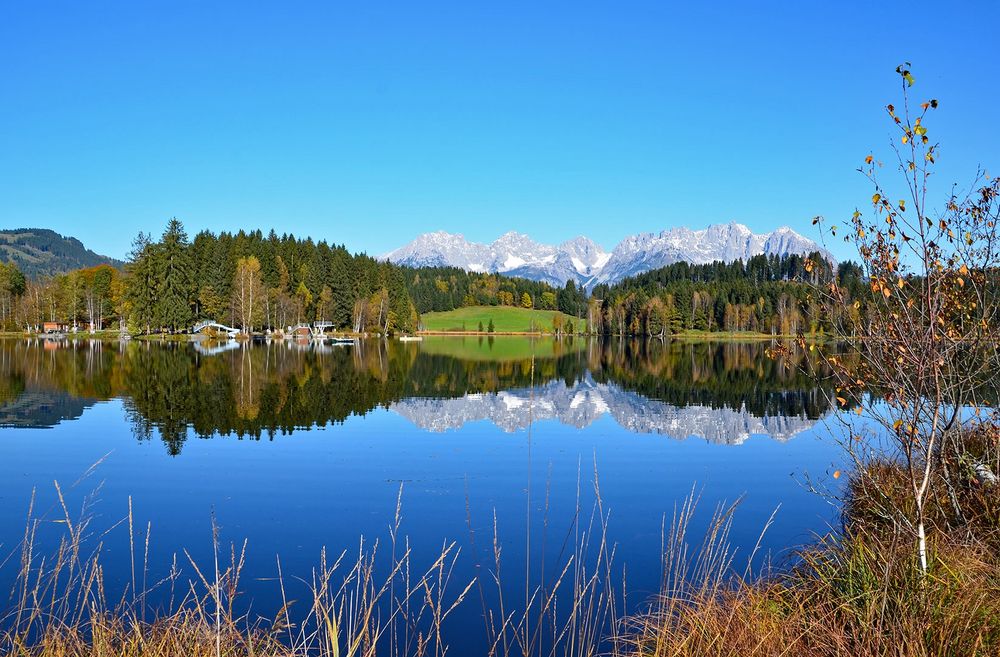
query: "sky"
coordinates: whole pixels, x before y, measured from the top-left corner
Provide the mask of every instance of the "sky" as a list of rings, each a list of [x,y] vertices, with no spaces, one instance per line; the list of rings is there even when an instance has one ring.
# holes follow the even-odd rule
[[[968,186],[978,166],[1000,169],[1000,87],[998,77],[1000,2],[747,2],[743,3],[593,2],[187,2],[0,2],[0,228],[43,227],[77,237],[98,253],[122,258],[139,230],[160,234],[169,217],[179,217],[190,233],[261,228],[345,244],[352,251],[382,254],[427,231],[444,230],[487,242],[512,229],[553,244],[584,233],[609,249],[627,234],[738,221],[761,233],[785,225],[816,239],[812,216],[843,222],[872,192],[857,170],[868,152],[888,158],[891,129],[883,108],[901,98],[896,64],[912,61],[915,98],[938,98],[941,106],[926,125],[941,145],[935,193],[944,199],[953,183]],[[849,255],[842,244],[829,244],[836,256]]]

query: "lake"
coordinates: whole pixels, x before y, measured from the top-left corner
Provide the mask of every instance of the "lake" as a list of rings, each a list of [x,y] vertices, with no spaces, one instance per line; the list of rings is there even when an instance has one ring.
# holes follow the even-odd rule
[[[176,558],[185,578],[196,577],[183,551],[201,565],[212,561],[213,517],[223,545],[247,546],[240,603],[247,612],[272,619],[284,599],[278,581],[278,556],[288,595],[298,600],[323,549],[334,555],[358,550],[359,541],[389,543],[400,500],[399,536],[406,536],[414,563],[430,565],[447,540],[460,549],[452,576],[455,595],[472,579],[491,580],[495,529],[512,591],[556,575],[570,535],[580,531],[598,498],[615,551],[614,568],[625,573],[628,610],[635,611],[660,587],[663,526],[692,492],[701,498],[691,526],[696,539],[718,504],[741,499],[730,538],[744,564],[772,513],[757,561],[788,562],[791,549],[837,523],[837,510],[806,484],[826,481],[841,464],[827,393],[802,371],[808,352],[773,361],[765,352],[770,343],[629,341],[498,337],[429,337],[420,342],[365,340],[349,345],[284,342],[269,344],[0,340],[0,590],[9,591],[18,565],[30,502],[39,524],[36,550],[51,549],[64,526],[57,481],[71,515],[88,515],[90,543],[102,551],[107,589],[122,592],[133,578],[127,517],[130,503],[140,553],[149,532],[147,582],[162,581]],[[483,603],[475,593],[448,619],[449,642],[459,655],[483,652]],[[168,604],[165,586],[149,596],[152,607]]]

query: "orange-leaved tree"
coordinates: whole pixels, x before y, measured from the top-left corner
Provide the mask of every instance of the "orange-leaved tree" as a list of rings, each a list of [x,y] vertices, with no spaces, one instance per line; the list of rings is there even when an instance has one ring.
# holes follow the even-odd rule
[[[875,423],[907,476],[908,503],[889,504],[893,523],[913,533],[921,572],[928,573],[927,502],[932,492],[950,500],[959,523],[963,514],[955,491],[957,474],[944,464],[965,462],[963,440],[981,423],[994,420],[995,379],[1000,370],[1000,322],[998,305],[1000,182],[979,170],[965,192],[954,186],[942,194],[930,188],[940,147],[928,129],[927,117],[939,106],[936,99],[917,104],[909,98],[914,79],[908,63],[897,68],[902,88],[902,105],[885,107],[894,131],[891,161],[884,163],[870,153],[859,170],[874,187],[869,209],[855,211],[847,227],[824,225],[824,233],[848,241],[859,257],[864,293],[851,299],[841,282],[833,281],[821,291],[841,336],[850,336],[852,359],[830,348],[825,356],[833,367],[838,403],[846,408],[851,397],[869,401],[855,410]],[[864,465],[872,455],[871,443],[854,434],[846,442],[859,467],[854,477],[870,476]],[[993,478],[985,463],[969,464]],[[885,443],[878,446],[880,459],[886,457]]]

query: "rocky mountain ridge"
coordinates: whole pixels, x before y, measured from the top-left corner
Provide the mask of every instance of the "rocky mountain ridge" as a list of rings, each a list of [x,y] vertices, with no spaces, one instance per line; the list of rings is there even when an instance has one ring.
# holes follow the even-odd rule
[[[460,235],[441,231],[423,234],[408,244],[384,255],[384,259],[406,266],[452,266],[470,271],[497,273],[543,281],[562,287],[568,280],[586,288],[603,283],[614,283],[625,278],[681,261],[697,264],[746,260],[757,255],[785,256],[819,251],[833,260],[818,244],[785,226],[768,233],[756,234],[742,224],[732,222],[695,230],[684,227],[668,229],[659,233],[643,233],[626,237],[609,253],[588,237],[580,236],[556,246],[542,244],[521,233],[509,231],[490,244],[471,242]]]

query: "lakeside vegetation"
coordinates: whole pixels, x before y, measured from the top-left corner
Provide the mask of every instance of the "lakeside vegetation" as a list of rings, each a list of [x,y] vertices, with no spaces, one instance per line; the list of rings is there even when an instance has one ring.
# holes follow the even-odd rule
[[[698,575],[666,588],[646,613],[628,621],[623,655],[630,657],[729,657],[791,655],[810,657],[965,656],[994,655],[1000,650],[1000,561],[997,487],[965,475],[955,489],[962,517],[957,516],[947,494],[949,483],[936,475],[933,500],[929,503],[928,575],[922,574],[912,546],[898,522],[898,511],[913,512],[907,467],[893,460],[874,461],[851,474],[845,494],[837,501],[843,504],[842,526],[799,550],[792,568],[761,573],[733,572],[727,551],[708,541],[695,556]],[[999,455],[994,427],[992,435],[967,435],[962,458],[976,458],[995,463]]]
[[[771,336],[828,335],[835,331],[840,313],[863,316],[870,299],[854,264],[842,263],[835,269],[818,253],[812,256],[756,257],[746,263],[674,264],[586,292],[570,281],[558,290],[545,283],[493,274],[477,274],[451,268],[407,268],[348,253],[344,247],[272,233],[199,234],[190,243],[180,222],[172,219],[159,242],[141,234],[123,271],[106,264],[45,278],[27,280],[14,264],[0,264],[0,329],[39,332],[47,322],[61,330],[99,333],[110,329],[135,335],[184,332],[201,320],[218,321],[246,332],[281,331],[301,323],[324,322],[340,332],[385,334],[431,331],[492,332],[522,333],[591,334],[626,336],[767,335]],[[835,281],[851,303],[832,313],[822,306],[813,289]]]
[[[542,282],[444,267],[408,268],[348,252],[344,246],[259,231],[215,234],[204,230],[190,241],[180,221],[171,219],[159,240],[140,233],[123,268],[105,264],[48,276],[25,277],[15,263],[0,263],[0,329],[40,332],[48,325],[55,331],[99,333],[108,329],[135,335],[187,332],[200,320],[216,321],[246,332],[284,331],[302,323],[321,322],[337,331],[387,335],[418,330],[488,332],[491,318],[496,332],[657,336],[712,334],[788,336],[802,334],[821,336],[833,333],[842,313],[864,316],[871,298],[854,263],[842,263],[835,268],[822,254],[753,257],[749,261],[698,265],[677,263],[586,292],[569,280],[561,289]],[[832,311],[823,307],[813,289],[831,283],[839,285],[848,304]]]

